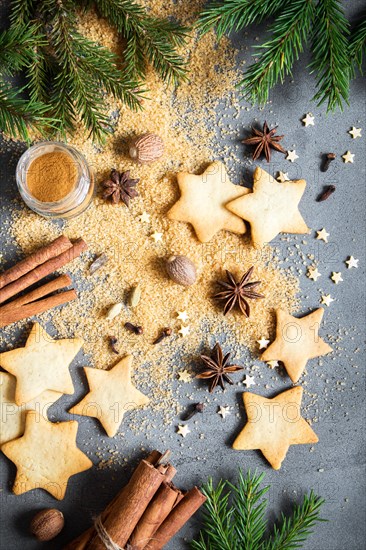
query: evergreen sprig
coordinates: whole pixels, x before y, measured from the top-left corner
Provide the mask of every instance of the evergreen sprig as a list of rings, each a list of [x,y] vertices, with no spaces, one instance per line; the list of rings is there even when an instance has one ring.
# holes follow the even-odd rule
[[[309,69],[317,74],[317,88],[318,90],[313,99],[320,105],[327,101],[328,110],[333,110],[338,106],[342,111],[343,101],[348,104],[349,85],[350,75],[349,70],[350,62],[347,37],[349,33],[348,23],[344,15],[343,10],[338,0],[322,0],[315,7],[315,12],[312,41],[312,61]]]
[[[355,75],[355,66],[357,67],[361,74],[363,74],[362,67],[363,59],[363,55],[366,50],[366,14],[364,14],[362,19],[358,23],[351,34],[350,43],[351,70],[351,76],[354,77]]]
[[[211,478],[202,490],[207,498],[203,512],[203,527],[200,532],[197,540],[192,541],[191,546],[194,550],[292,550],[302,547],[303,542],[307,539],[316,523],[324,520],[319,517],[321,507],[325,500],[316,496],[313,491],[305,495],[301,504],[296,504],[290,516],[281,515],[281,521],[279,525],[274,525],[272,535],[266,538],[267,523],[265,517],[267,502],[264,498],[270,486],[261,486],[264,475],[253,474],[249,471],[246,476],[240,470],[238,484],[234,485],[228,481],[221,480],[215,488]]]
[[[317,91],[313,99],[320,104],[327,102],[327,110],[332,111],[343,106],[348,100],[350,78],[355,77],[355,67],[361,68],[366,37],[366,19],[362,20],[348,41],[349,25],[339,0],[254,0],[220,0],[208,5],[202,12],[198,21],[198,27],[204,33],[215,27],[219,40],[225,32],[237,31],[273,16],[275,21],[268,27],[270,38],[262,44],[254,47],[256,59],[249,67],[239,85],[244,97],[253,103],[264,104],[268,99],[270,89],[290,75],[295,62],[311,37],[312,60],[309,71],[316,73],[317,83]]]
[[[177,23],[151,16],[144,7],[130,0],[12,0],[11,25],[6,36],[6,48],[1,48],[0,34],[0,75],[11,74],[22,71],[27,83],[23,90],[29,95],[31,111],[27,112],[26,104],[21,102],[20,90],[1,80],[3,98],[7,99],[4,90],[12,90],[8,101],[0,104],[0,120],[7,123],[0,126],[0,130],[12,135],[18,134],[19,118],[24,121],[22,137],[26,136],[27,115],[30,121],[37,110],[38,122],[42,113],[59,122],[59,132],[63,137],[72,132],[78,120],[82,120],[94,140],[102,143],[111,129],[105,106],[105,92],[125,102],[131,109],[140,109],[147,66],[151,65],[163,80],[177,84],[179,80],[185,78],[186,68],[183,59],[177,51],[185,42],[188,30]],[[119,32],[126,45],[123,59],[118,59],[111,51],[88,39],[78,30],[76,14],[81,7],[87,10],[96,8]]]

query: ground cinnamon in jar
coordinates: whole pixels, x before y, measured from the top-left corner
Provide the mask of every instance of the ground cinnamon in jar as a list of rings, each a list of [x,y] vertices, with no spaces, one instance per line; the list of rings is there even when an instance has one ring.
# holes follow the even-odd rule
[[[78,178],[78,168],[75,162],[69,154],[62,152],[49,152],[39,156],[32,161],[28,169],[26,179],[29,192],[36,200],[43,202],[56,202],[63,199],[72,192],[76,185]]]

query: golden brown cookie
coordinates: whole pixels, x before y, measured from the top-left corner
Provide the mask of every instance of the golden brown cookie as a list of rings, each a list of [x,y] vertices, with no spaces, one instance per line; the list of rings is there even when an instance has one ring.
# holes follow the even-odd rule
[[[246,391],[243,395],[244,405],[248,420],[244,428],[235,440],[233,446],[234,450],[260,450],[274,469],[279,470],[291,444],[292,445],[314,443],[318,442],[318,438],[301,414],[300,410],[303,390],[298,386],[285,391],[271,399],[266,398]]]
[[[319,337],[318,333],[324,312],[323,307],[318,309],[304,317],[300,318],[296,318],[280,309],[276,310],[277,323],[276,328],[276,337],[274,341],[264,352],[261,356],[261,360],[266,361],[274,360],[283,362],[287,372],[293,382],[296,383],[302,375],[308,360],[314,358],[322,356],[331,352],[332,348]]]
[[[236,215],[249,222],[251,226],[252,239],[254,246],[260,248],[273,239],[281,232],[292,233],[308,233],[309,230],[298,209],[298,205],[305,190],[306,184],[305,180],[299,180],[278,182],[268,173],[257,166],[254,175],[253,192],[238,198],[226,204],[226,208]]]
[[[70,364],[81,348],[84,342],[81,338],[53,340],[39,324],[35,322],[27,340],[25,347],[12,350],[0,354],[0,366],[17,378],[15,394],[15,402],[19,405],[30,401],[46,390],[53,390],[61,393],[72,394],[74,390],[69,368]]]
[[[124,358],[109,371],[86,367],[84,369],[87,377],[90,390],[88,394],[77,404],[68,411],[72,414],[75,414],[97,418],[103,426],[109,437],[113,437],[117,432],[126,411],[131,410],[149,403],[149,398],[140,392],[131,382],[131,374],[132,356],[130,355]]]
[[[17,467],[17,473],[13,488],[13,492],[18,495],[37,488],[41,488],[47,491],[57,499],[62,500],[67,488],[68,481],[71,476],[84,471],[92,467],[92,462],[76,445],[76,437],[79,424],[75,421],[52,423],[33,411],[29,411],[26,416],[24,436],[4,444],[1,449],[4,453]]]
[[[187,222],[192,224],[198,238],[202,242],[208,242],[219,230],[225,230],[240,234],[244,234],[246,230],[245,224],[241,218],[226,209],[225,204],[250,192],[247,188],[232,184],[229,179],[225,166],[220,162],[216,161],[209,166],[202,175],[196,175],[184,172],[178,173],[177,178],[179,188],[181,193],[181,197],[168,212],[167,217],[172,220]]]

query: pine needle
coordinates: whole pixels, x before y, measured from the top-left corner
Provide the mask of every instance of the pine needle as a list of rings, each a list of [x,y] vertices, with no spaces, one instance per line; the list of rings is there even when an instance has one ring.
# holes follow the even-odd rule
[[[350,38],[350,50],[351,72],[351,78],[355,77],[355,66],[357,67],[361,75],[363,74],[362,67],[363,59],[363,55],[366,51],[366,12],[362,18],[356,26],[353,31]]]
[[[343,111],[343,100],[348,104],[350,74],[349,69],[350,63],[347,38],[349,31],[349,26],[343,12],[342,6],[338,0],[320,0],[315,8],[315,15],[312,36],[312,55],[313,59],[310,65],[311,72],[317,72],[317,86],[318,90],[313,99],[320,105],[327,101],[327,111],[333,111],[337,106]]]
[[[283,82],[285,77],[291,73],[294,61],[298,59],[303,49],[313,22],[314,8],[312,0],[292,0],[283,10],[268,30],[272,38],[263,44],[256,47],[256,55],[259,59],[249,67],[243,79],[238,86],[242,90],[244,97],[253,103],[264,104],[268,99],[270,90],[279,82]]]
[[[285,0],[226,0],[224,1],[211,3],[201,13],[198,21],[197,26],[204,34],[215,27],[219,40],[228,31],[237,31],[246,27],[254,23],[259,23],[265,18],[275,14],[281,8],[290,2]]]

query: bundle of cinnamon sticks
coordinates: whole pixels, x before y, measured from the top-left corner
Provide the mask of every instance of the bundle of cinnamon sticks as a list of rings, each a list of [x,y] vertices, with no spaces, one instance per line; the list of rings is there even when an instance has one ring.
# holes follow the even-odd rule
[[[64,266],[80,255],[87,247],[86,243],[80,238],[74,244],[66,237],[62,235],[52,242],[29,256],[0,275],[0,304],[7,304],[0,306],[0,329],[15,322],[44,312],[56,306],[64,304],[78,297],[74,289],[65,290],[73,282],[68,275],[60,275],[55,279],[19,297],[15,297],[21,292],[28,289],[35,284],[58,269]],[[64,290],[56,294],[51,293]]]
[[[64,550],[104,550],[108,548],[120,548],[126,550],[161,550],[198,509],[205,502],[206,498],[196,486],[186,493],[178,489],[172,482],[176,469],[166,461],[168,453],[163,454],[154,450],[147,458],[141,461],[135,470],[129,482],[117,495],[97,519],[92,527],[66,546]]]

